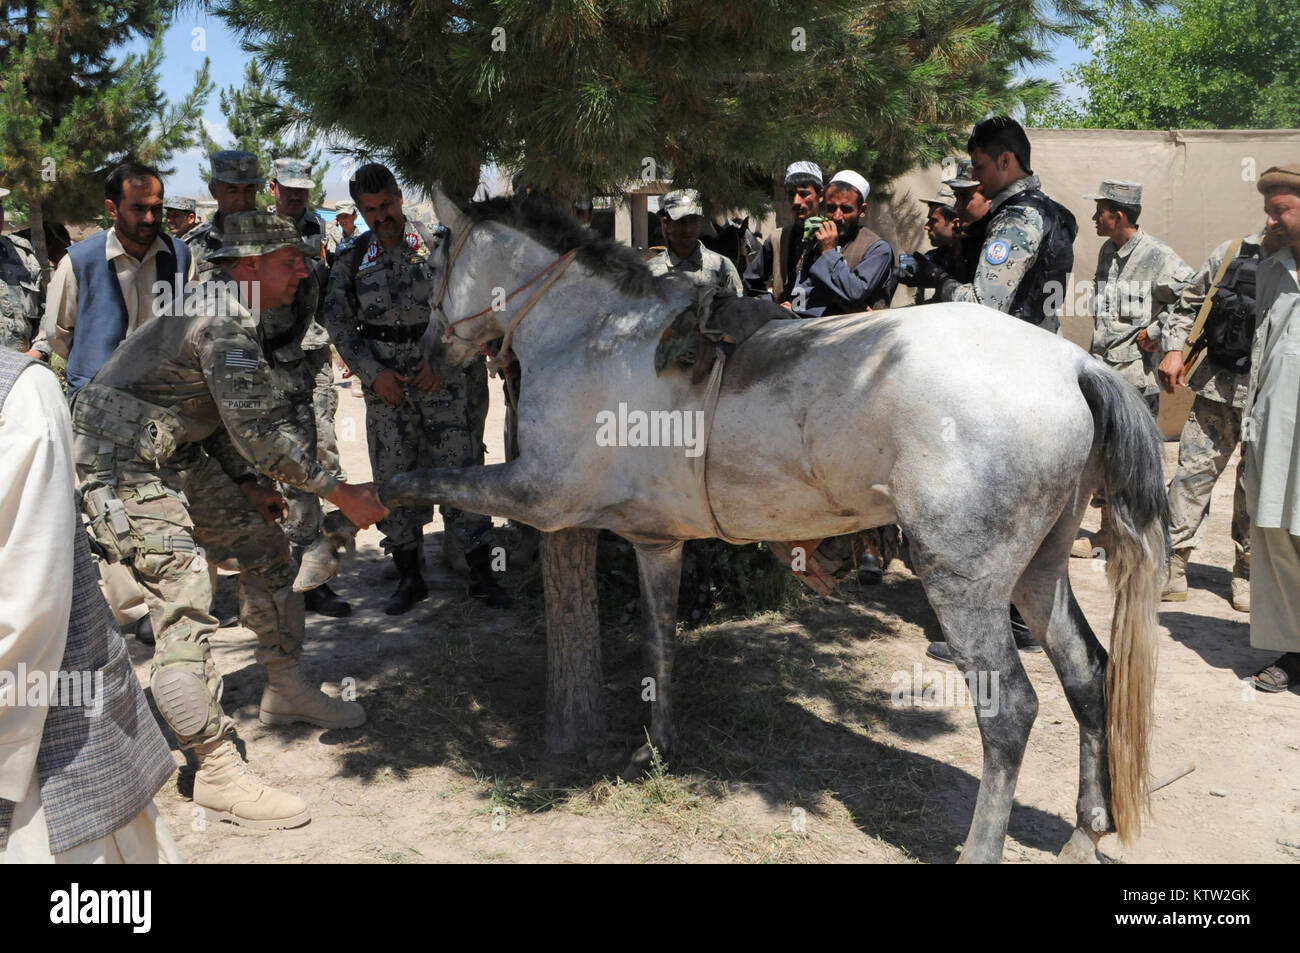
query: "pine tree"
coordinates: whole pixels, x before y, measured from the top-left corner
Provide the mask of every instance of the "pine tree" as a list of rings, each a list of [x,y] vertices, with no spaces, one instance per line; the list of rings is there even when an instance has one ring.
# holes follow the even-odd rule
[[[773,180],[792,158],[814,158],[826,168],[853,167],[878,183],[962,145],[974,120],[1046,100],[1051,84],[1015,81],[1016,67],[1043,58],[1043,39],[1098,17],[1089,0],[1017,1],[993,5],[983,0],[828,0],[814,4],[793,0],[403,0],[333,4],[325,26],[313,0],[217,0],[215,6],[306,118],[321,132],[358,143],[357,154],[385,158],[413,185],[426,186],[440,178],[453,194],[469,197],[483,163],[495,162],[532,186],[564,194],[583,188],[615,194],[642,178],[668,179],[698,188],[718,205],[761,209],[771,204]]]
[[[257,154],[261,171],[270,179],[272,161],[278,158],[298,158],[311,164],[314,183],[309,201],[309,207],[319,207],[325,196],[324,181],[325,165],[322,161],[322,150],[314,144],[304,124],[295,124],[289,109],[271,87],[257,61],[250,61],[246,66],[243,86],[239,87],[230,86],[220,93],[220,106],[234,141],[228,146],[219,145],[204,131],[203,146],[209,152],[225,149],[236,149]],[[258,197],[259,207],[265,208],[274,202],[268,192],[261,192]],[[205,182],[210,180],[210,171],[206,168],[201,171]]]
[[[169,0],[121,0],[111,5],[83,0],[27,0],[15,3],[0,1],[4,30],[0,51],[0,73],[5,79],[0,97],[0,165],[18,206],[25,205],[34,245],[44,268],[49,268],[43,232],[45,221],[83,221],[103,215],[103,181],[114,166],[130,157],[162,168],[174,153],[196,144],[202,107],[211,88],[206,59],[197,73],[193,90],[172,107],[160,89],[159,71],[163,27],[173,5]],[[146,53],[113,61],[122,44],[138,36],[150,40]]]

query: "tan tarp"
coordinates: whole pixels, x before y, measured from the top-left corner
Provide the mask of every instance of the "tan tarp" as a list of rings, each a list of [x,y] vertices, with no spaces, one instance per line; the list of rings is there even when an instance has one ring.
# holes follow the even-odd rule
[[[1101,243],[1091,220],[1096,204],[1081,197],[1095,192],[1103,177],[1141,182],[1144,188],[1140,226],[1168,243],[1195,269],[1221,241],[1256,231],[1263,225],[1263,199],[1256,190],[1257,177],[1270,166],[1300,163],[1300,130],[1180,130],[1165,132],[1112,130],[1029,130],[1031,162],[1047,194],[1070,209],[1080,222],[1075,244],[1074,294],[1068,295],[1062,323],[1066,336],[1087,349],[1092,327],[1081,285],[1092,280]],[[891,193],[887,203],[873,205],[872,227],[903,253],[930,247],[923,231],[926,207],[917,199],[935,194],[943,174],[940,165],[899,178],[879,191]],[[1191,401],[1186,391],[1162,403],[1161,426],[1167,435],[1177,435]],[[904,288],[895,302],[906,301]]]

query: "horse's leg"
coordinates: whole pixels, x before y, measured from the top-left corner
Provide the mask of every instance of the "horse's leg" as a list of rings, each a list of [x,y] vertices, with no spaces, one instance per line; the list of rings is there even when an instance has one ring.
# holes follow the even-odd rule
[[[1019,557],[1012,545],[986,545],[967,534],[970,546],[952,545],[964,537],[959,524],[943,525],[947,520],[903,520],[899,520],[910,540],[915,569],[940,622],[954,661],[971,687],[983,748],[983,771],[971,826],[959,861],[963,863],[999,863],[1023,755],[1038,708],[1037,697],[1021,663],[1011,630],[1007,607]],[[984,693],[975,690],[980,684],[992,686],[988,704],[982,704]],[[945,551],[936,551],[927,542],[932,539],[944,541]],[[973,577],[970,566],[980,565],[980,573]]]
[[[462,468],[444,468],[416,470],[388,479],[379,490],[381,500],[388,506],[429,506],[441,504],[475,513],[504,517],[526,523],[547,532],[573,525],[572,521],[566,521],[558,492],[558,482],[553,476],[548,480],[521,458],[506,463]]]
[[[1065,511],[1047,536],[1014,589],[1014,600],[1035,637],[1042,643],[1060,679],[1068,701],[1080,729],[1080,774],[1075,831],[1058,856],[1059,861],[1096,863],[1099,859],[1095,844],[1102,835],[1114,829],[1110,807],[1110,781],[1107,752],[1105,679],[1107,654],[1094,635],[1073,594],[1068,575],[1069,551],[1087,505],[1087,496]]]
[[[673,728],[671,715],[671,674],[675,644],[676,617],[683,551],[683,542],[676,541],[662,544],[636,544],[642,608],[646,629],[644,645],[646,660],[653,673],[653,682],[641,684],[643,695],[649,699],[652,713],[650,741],[635,752],[623,775],[628,780],[638,777],[652,761],[651,745],[662,754],[670,749],[673,739]]]

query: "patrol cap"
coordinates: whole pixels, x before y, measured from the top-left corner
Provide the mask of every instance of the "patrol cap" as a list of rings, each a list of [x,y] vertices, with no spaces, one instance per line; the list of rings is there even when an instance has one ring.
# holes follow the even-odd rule
[[[919,201],[930,206],[944,206],[949,207],[954,205],[956,200],[955,194],[952,188],[946,184],[941,185],[936,196],[918,199]]]
[[[272,164],[272,180],[282,187],[311,189],[314,185],[309,164],[303,160],[294,158],[280,158],[274,160]]]
[[[857,190],[864,202],[870,191],[870,185],[863,176],[853,170],[843,170],[834,174],[827,186],[838,184],[851,186]]]
[[[823,186],[824,180],[821,168],[814,162],[802,160],[788,164],[785,173],[785,184],[790,184],[791,178],[802,175],[814,177],[819,189]]]
[[[703,216],[703,209],[698,191],[691,189],[682,189],[665,194],[661,203],[661,213],[667,215],[671,220],[676,221],[689,216]]]
[[[953,189],[972,188],[976,187],[981,183],[973,177],[973,162],[969,159],[958,160],[957,171],[954,178],[943,180],[943,184]]]
[[[1110,201],[1119,204],[1141,206],[1142,188],[1141,183],[1110,179],[1104,179],[1100,185],[1099,193],[1084,195],[1085,199]]]
[[[335,209],[336,215],[357,215],[357,209],[356,203],[349,200],[338,202]]]
[[[207,255],[209,259],[253,257],[269,254],[282,248],[291,247],[301,251],[302,245],[298,230],[288,218],[261,209],[233,214],[225,218],[222,230],[223,246]]]
[[[257,157],[253,153],[235,150],[226,150],[212,153],[210,157],[212,180],[232,184],[262,184],[266,181],[260,174]]]
[[[1258,191],[1262,194],[1266,194],[1274,188],[1285,188],[1300,191],[1300,164],[1290,164],[1292,165],[1270,167],[1260,178],[1257,184]]]
[[[175,210],[192,213],[196,211],[196,204],[195,199],[184,197],[169,197],[164,200],[164,209]]]

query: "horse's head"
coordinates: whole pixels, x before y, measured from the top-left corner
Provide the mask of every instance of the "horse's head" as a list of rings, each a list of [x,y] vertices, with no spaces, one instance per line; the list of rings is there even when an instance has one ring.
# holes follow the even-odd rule
[[[488,270],[486,261],[474,246],[491,241],[491,224],[477,224],[435,183],[432,196],[439,222],[449,230],[441,252],[433,302],[433,313],[421,345],[426,361],[432,366],[464,366],[485,351],[488,342],[501,337],[506,332],[500,321],[503,312],[500,294],[492,294],[485,307],[471,303],[478,300],[475,292],[483,283],[480,277]],[[492,286],[489,279],[488,287],[495,292],[499,287]]]

